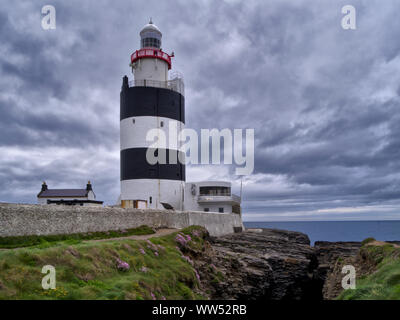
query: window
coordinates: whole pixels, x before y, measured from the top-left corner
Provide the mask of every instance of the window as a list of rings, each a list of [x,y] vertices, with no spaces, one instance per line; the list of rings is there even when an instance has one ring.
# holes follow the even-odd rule
[[[149,203],[152,204],[152,197],[150,195],[149,199]]]
[[[162,120],[160,123],[160,127],[163,127],[164,126],[164,122]]]
[[[200,187],[200,195],[209,196],[230,196],[231,194],[231,189],[230,187],[214,186],[206,186],[204,187]]]
[[[209,208],[204,208],[204,212],[209,212]]]
[[[132,122],[134,125],[135,123],[135,119],[133,117]]]
[[[159,39],[153,38],[145,38],[143,39],[142,40],[142,47],[151,47],[160,48],[161,44],[161,41]]]
[[[224,208],[222,207],[223,208],[219,208],[219,213],[223,213],[224,212]]]

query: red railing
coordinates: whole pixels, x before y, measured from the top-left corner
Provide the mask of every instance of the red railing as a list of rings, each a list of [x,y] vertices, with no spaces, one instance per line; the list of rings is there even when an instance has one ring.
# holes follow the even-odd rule
[[[131,56],[131,63],[135,63],[138,59],[143,58],[155,58],[160,59],[168,63],[168,69],[171,69],[171,58],[174,55],[170,55],[164,52],[160,49],[156,49],[156,48],[152,49],[148,48],[141,48],[143,49],[136,50]]]

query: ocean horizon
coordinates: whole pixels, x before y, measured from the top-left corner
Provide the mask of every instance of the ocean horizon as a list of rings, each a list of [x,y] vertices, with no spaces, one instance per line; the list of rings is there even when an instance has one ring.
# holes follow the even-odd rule
[[[342,241],[361,241],[367,238],[371,237],[381,241],[400,241],[400,220],[355,220],[351,221],[277,221],[243,222],[245,228],[268,228],[288,230],[301,232],[307,234],[313,246],[316,241],[329,241],[333,242]]]

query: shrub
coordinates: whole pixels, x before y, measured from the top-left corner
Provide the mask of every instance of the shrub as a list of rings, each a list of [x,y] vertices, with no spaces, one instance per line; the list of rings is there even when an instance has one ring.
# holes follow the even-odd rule
[[[376,241],[376,239],[372,237],[370,237],[365,239],[361,242],[361,246],[362,244],[363,246],[371,242]]]

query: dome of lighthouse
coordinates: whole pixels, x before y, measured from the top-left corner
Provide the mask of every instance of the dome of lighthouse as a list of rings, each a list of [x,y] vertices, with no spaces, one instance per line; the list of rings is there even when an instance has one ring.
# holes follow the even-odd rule
[[[161,32],[155,24],[154,25],[151,19],[150,19],[149,23],[144,26],[140,33],[141,41],[141,46],[142,48],[147,47],[160,48],[161,46],[161,42],[162,34]]]

